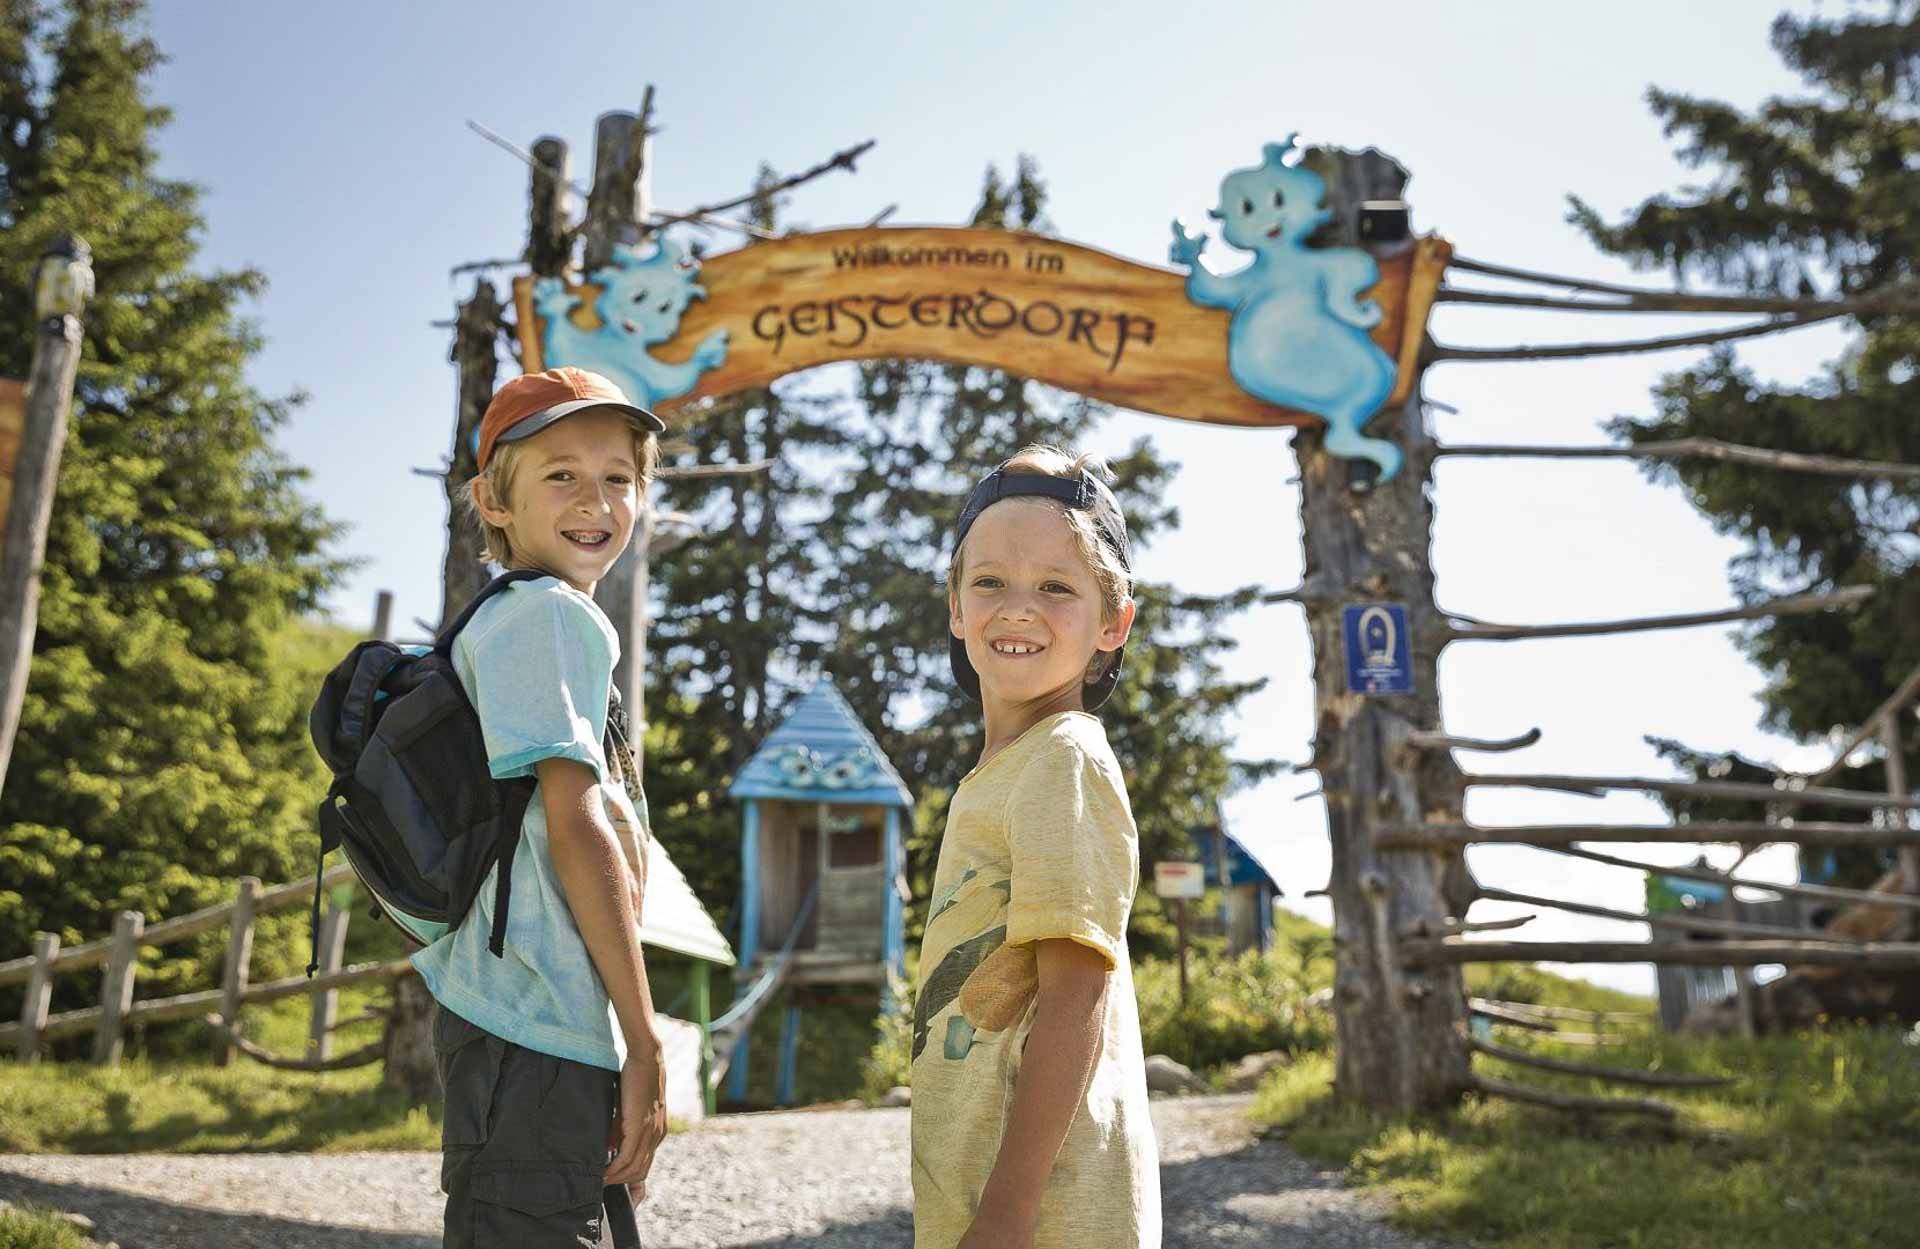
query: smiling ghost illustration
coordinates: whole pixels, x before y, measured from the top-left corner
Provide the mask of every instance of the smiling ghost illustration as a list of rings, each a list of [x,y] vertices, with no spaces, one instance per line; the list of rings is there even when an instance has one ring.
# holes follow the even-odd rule
[[[1190,267],[1186,290],[1193,303],[1230,310],[1229,369],[1240,388],[1265,401],[1319,415],[1327,421],[1326,450],[1340,457],[1370,459],[1381,467],[1380,480],[1392,478],[1402,463],[1401,451],[1391,443],[1359,432],[1392,392],[1397,366],[1367,333],[1383,319],[1378,304],[1358,297],[1379,279],[1373,257],[1356,248],[1309,248],[1304,241],[1332,215],[1324,205],[1326,186],[1320,175],[1284,160],[1294,148],[1291,136],[1286,144],[1267,144],[1262,165],[1232,172],[1222,183],[1219,206],[1210,211],[1228,244],[1253,253],[1253,263],[1230,276],[1211,273],[1199,260],[1207,238],[1188,233],[1177,219],[1173,224],[1172,263]]]
[[[612,263],[589,276],[603,290],[593,306],[602,324],[594,330],[582,330],[567,315],[582,302],[556,278],[540,278],[533,287],[533,305],[545,323],[542,345],[546,367],[575,366],[603,374],[618,383],[636,405],[647,407],[688,393],[705,372],[724,363],[729,339],[725,330],[714,330],[695,347],[691,360],[672,365],[652,357],[647,347],[672,339],[691,300],[705,298],[706,292],[695,280],[698,264],[675,241],[662,240],[648,255],[623,245],[613,248]]]

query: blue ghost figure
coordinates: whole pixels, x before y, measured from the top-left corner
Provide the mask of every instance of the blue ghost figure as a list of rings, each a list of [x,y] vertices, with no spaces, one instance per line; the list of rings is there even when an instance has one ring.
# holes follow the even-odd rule
[[[532,304],[545,323],[542,347],[546,367],[574,366],[603,374],[619,384],[632,402],[644,408],[688,393],[703,373],[724,363],[728,344],[727,331],[717,330],[703,339],[685,364],[669,364],[650,356],[646,347],[669,340],[676,333],[688,303],[707,294],[695,280],[697,265],[677,243],[665,239],[647,256],[621,244],[613,248],[612,263],[589,276],[603,290],[594,306],[602,325],[586,332],[568,320],[568,313],[581,302],[558,278],[540,278],[534,285]]]
[[[1327,421],[1326,450],[1344,458],[1367,458],[1380,465],[1382,481],[1392,478],[1401,466],[1403,455],[1393,443],[1359,433],[1393,391],[1396,364],[1367,334],[1384,316],[1377,303],[1358,297],[1378,280],[1378,268],[1369,254],[1354,248],[1309,249],[1303,241],[1332,215],[1323,205],[1326,184],[1316,172],[1283,163],[1294,143],[1291,135],[1286,143],[1265,145],[1263,165],[1233,172],[1222,181],[1219,207],[1211,211],[1229,244],[1255,254],[1249,267],[1227,276],[1211,273],[1199,262],[1206,236],[1188,234],[1178,220],[1173,221],[1172,263],[1191,267],[1185,290],[1194,303],[1230,310],[1229,369],[1238,386],[1261,400],[1319,415]]]

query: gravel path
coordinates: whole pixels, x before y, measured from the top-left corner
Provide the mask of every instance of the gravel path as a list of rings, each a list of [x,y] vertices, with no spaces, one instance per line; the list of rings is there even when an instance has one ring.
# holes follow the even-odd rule
[[[330,1155],[0,1155],[0,1199],[31,1200],[93,1218],[101,1238],[131,1249],[428,1249],[439,1246],[438,1156],[416,1152]],[[722,1117],[668,1140],[657,1157],[650,1199],[641,1207],[641,1229],[648,1249],[909,1249],[912,1237],[906,1164],[908,1112],[904,1109],[801,1112]],[[1399,1232],[1381,1222],[1381,1206],[1276,1141],[1257,1140],[1248,1128],[1246,1095],[1157,1101],[1153,1107],[1161,1154],[1166,1249],[1271,1245],[1283,1249],[1440,1249],[1438,1243]]]

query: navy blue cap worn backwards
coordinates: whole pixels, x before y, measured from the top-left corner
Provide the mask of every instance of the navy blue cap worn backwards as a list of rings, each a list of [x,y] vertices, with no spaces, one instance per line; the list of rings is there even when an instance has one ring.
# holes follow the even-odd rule
[[[998,468],[979,483],[968,496],[955,530],[954,550],[958,552],[975,520],[991,505],[1007,498],[1036,497],[1052,499],[1089,515],[1100,538],[1131,576],[1130,547],[1123,513],[1109,488],[1084,468],[1072,477],[1010,472]],[[950,636],[950,663],[956,683],[972,701],[981,702],[980,678],[966,653],[964,640]],[[1115,650],[1101,677],[1083,688],[1083,705],[1090,712],[1104,703],[1117,685],[1124,655],[1124,647]]]

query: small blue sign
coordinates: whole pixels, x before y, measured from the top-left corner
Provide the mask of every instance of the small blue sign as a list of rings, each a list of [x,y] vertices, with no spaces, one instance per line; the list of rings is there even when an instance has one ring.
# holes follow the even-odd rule
[[[1348,692],[1366,695],[1404,694],[1413,692],[1409,634],[1405,606],[1397,603],[1352,604],[1342,609]]]

